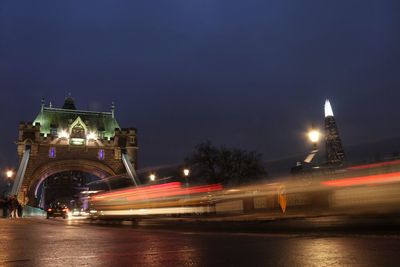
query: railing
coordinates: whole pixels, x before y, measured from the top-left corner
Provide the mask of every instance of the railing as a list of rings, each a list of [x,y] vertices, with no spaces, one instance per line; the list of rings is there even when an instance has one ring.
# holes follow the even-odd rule
[[[44,217],[46,216],[46,212],[43,210],[42,209],[29,206],[25,206],[23,209],[22,216],[25,217]]]

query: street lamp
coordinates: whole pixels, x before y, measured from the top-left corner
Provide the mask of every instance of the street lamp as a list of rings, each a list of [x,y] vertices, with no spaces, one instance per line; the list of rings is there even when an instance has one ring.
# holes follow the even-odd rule
[[[311,141],[312,145],[312,149],[311,151],[305,159],[304,162],[309,164],[313,161],[315,157],[318,152],[318,144],[320,137],[321,134],[320,133],[317,129],[312,128],[308,133],[309,140]]]
[[[6,174],[7,178],[11,179],[13,177],[14,173],[12,170],[8,170],[7,172],[6,170]]]
[[[190,170],[187,168],[186,167],[183,171],[185,177],[188,177],[190,173]]]
[[[7,170],[5,173],[7,180],[6,178],[7,186],[6,193],[7,195],[10,194],[11,190],[12,180],[13,180],[14,172],[13,170]]]
[[[156,177],[157,176],[153,173],[149,175],[150,182],[151,180],[152,182],[155,181]]]
[[[314,129],[312,130],[308,133],[308,136],[311,142],[314,144],[318,143],[320,136],[320,132],[317,130]]]
[[[190,169],[186,168],[183,170],[183,172],[186,184],[186,187],[188,187],[188,177],[190,173]]]

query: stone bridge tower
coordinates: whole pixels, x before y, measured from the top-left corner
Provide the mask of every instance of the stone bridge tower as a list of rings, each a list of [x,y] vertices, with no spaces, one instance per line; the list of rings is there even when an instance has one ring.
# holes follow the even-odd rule
[[[124,156],[129,159],[129,163],[133,168],[133,172],[137,167],[137,132],[135,128],[121,129],[114,115],[114,104],[109,112],[99,112],[80,110],[76,109],[73,97],[67,97],[61,109],[50,106],[46,107],[43,99],[40,111],[33,123],[27,123],[21,122],[19,126],[19,134],[17,144],[17,149],[20,162],[18,173],[22,172],[18,193],[18,199],[22,202],[34,205],[40,183],[53,174],[65,171],[81,171],[93,174],[100,178],[104,178],[108,176],[127,173],[126,162],[123,162]]]

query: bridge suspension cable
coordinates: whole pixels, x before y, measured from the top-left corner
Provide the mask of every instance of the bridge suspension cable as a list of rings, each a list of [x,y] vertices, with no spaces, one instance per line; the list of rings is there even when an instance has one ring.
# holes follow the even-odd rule
[[[132,164],[131,163],[129,156],[126,152],[123,152],[122,155],[122,160],[125,167],[127,171],[128,175],[132,180],[135,185],[137,186],[141,183],[139,182],[137,174]]]
[[[31,151],[30,147],[26,147],[21,161],[15,178],[13,186],[11,191],[11,195],[18,195],[22,185],[26,169],[29,161],[30,155],[30,151]]]

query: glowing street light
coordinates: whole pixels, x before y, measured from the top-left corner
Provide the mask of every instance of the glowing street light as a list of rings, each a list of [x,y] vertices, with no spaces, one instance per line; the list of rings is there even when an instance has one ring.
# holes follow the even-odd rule
[[[14,171],[10,169],[11,170],[7,170],[5,173],[5,174],[7,178],[6,180],[7,184],[7,188],[8,186],[7,190],[9,194],[10,193],[13,179],[14,173]]]
[[[156,176],[153,172],[152,175],[151,173],[149,177],[150,181],[155,181],[156,177]]]
[[[187,189],[189,185],[188,182],[188,177],[190,173],[190,169],[186,168],[183,170],[183,173],[184,175],[186,186]]]
[[[186,167],[183,171],[185,177],[189,176],[190,172],[191,171],[187,168]]]
[[[15,173],[11,170],[7,170],[9,171],[6,171],[6,174],[7,178],[12,178],[14,174]]]
[[[308,134],[308,136],[311,142],[315,144],[318,143],[320,136],[320,132],[317,130],[311,130]]]

